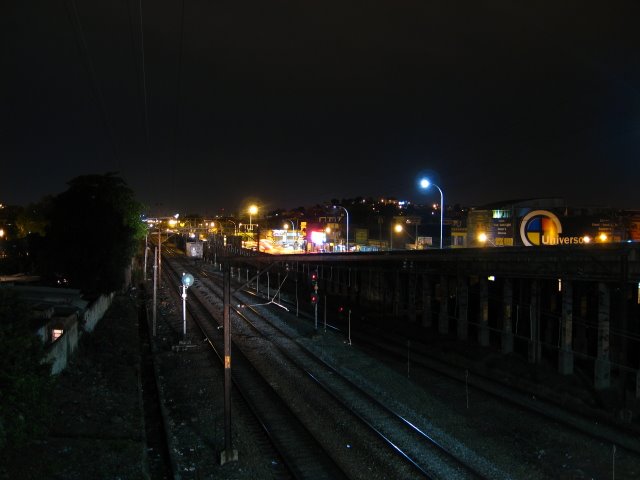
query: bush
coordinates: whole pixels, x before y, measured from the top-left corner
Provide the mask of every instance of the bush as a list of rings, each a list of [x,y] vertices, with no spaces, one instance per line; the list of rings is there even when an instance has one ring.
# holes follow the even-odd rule
[[[5,456],[13,450],[19,448],[46,431],[47,419],[49,415],[49,397],[53,383],[50,364],[44,362],[44,346],[29,318],[27,307],[10,288],[0,288],[0,366],[0,452]]]

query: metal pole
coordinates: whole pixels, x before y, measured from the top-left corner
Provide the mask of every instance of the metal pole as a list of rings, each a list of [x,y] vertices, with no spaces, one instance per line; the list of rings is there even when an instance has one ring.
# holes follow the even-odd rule
[[[153,322],[153,328],[152,328],[154,338],[156,335],[156,328],[157,306],[157,282],[158,276],[157,253],[157,246],[154,250],[154,260],[153,291],[153,316],[152,314]]]
[[[147,268],[148,248],[148,234],[146,234],[145,237],[145,243],[144,262],[144,269],[143,278],[146,283],[147,277]]]
[[[232,460],[237,460],[237,452],[232,449],[231,424],[231,388],[232,384],[231,369],[231,342],[230,319],[230,272],[229,261],[224,261],[223,288],[223,326],[224,348],[224,421],[225,443],[225,450],[222,455],[222,463]]]
[[[440,207],[441,211],[440,220],[440,249],[444,248],[443,247],[443,228],[444,206],[444,197],[443,193],[441,189],[438,185],[434,184],[433,184],[439,191],[440,192],[441,200]]]
[[[158,261],[158,280],[161,281],[161,232],[159,228],[158,230],[158,247],[157,251]]]
[[[186,339],[186,300],[187,296],[186,291],[186,287],[184,284],[182,287],[183,291],[182,295],[183,303],[183,339]]]
[[[326,333],[327,319],[327,297],[325,294],[324,301],[324,330]]]
[[[343,207],[346,213],[347,220],[346,233],[346,248],[347,254],[350,250],[349,249],[349,214],[346,208]]]

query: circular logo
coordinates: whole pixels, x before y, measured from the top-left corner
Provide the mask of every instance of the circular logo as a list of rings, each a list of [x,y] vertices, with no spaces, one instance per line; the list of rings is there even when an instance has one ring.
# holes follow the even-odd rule
[[[534,210],[525,215],[522,220],[520,226],[520,236],[523,243],[526,246],[557,245],[559,236],[562,232],[562,226],[557,216],[551,212],[544,210]]]

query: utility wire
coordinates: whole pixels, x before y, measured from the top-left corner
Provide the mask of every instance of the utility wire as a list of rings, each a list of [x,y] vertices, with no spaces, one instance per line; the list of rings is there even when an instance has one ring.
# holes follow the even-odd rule
[[[132,4],[132,0],[124,0],[127,7],[131,34],[131,41],[137,82],[136,83],[139,96],[142,97],[142,121],[144,125],[145,135],[145,149],[148,157],[151,145],[150,140],[150,130],[148,112],[148,105],[144,41],[144,36],[142,10],[142,0],[138,0],[137,10],[138,15],[134,20],[134,14],[135,8]],[[136,41],[139,32],[139,49]],[[137,26],[136,20],[140,20]]]
[[[140,35],[141,43],[141,52],[142,74],[142,82],[143,92],[144,108],[145,130],[148,151],[150,152],[151,143],[150,130],[149,115],[148,96],[147,91],[146,68],[144,36],[143,19],[142,0],[139,0]]]
[[[184,0],[181,0],[180,31],[178,50],[177,80],[176,91],[176,113],[174,135],[174,147],[175,161],[172,165],[173,171],[171,178],[175,183],[175,173],[176,165],[180,163],[180,159],[178,157],[178,144],[180,129],[180,114],[181,110],[180,105],[181,75],[184,29],[184,10],[185,12]]]
[[[98,87],[96,75],[92,63],[89,49],[82,27],[75,0],[69,0],[67,4],[70,20],[73,28],[80,53],[81,60],[88,74],[90,90],[99,109],[102,121],[107,134],[107,139],[112,148],[114,158],[116,165],[116,170],[120,172],[120,160],[117,145],[113,131],[107,115],[105,103],[99,87]]]

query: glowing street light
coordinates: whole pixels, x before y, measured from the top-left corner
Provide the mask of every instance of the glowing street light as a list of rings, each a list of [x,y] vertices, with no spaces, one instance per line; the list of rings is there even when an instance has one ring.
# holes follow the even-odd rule
[[[334,205],[333,208],[341,208],[345,211],[346,215],[346,243],[345,248],[346,246],[346,252],[349,252],[349,214],[348,210],[344,207],[340,205]]]
[[[249,226],[249,230],[252,231],[252,215],[254,215],[258,213],[258,207],[255,205],[251,205],[248,210],[249,214],[249,221],[250,219]]]
[[[430,180],[426,178],[422,178],[419,183],[421,189],[428,189],[432,185],[436,187],[440,193],[441,200],[440,203],[440,249],[444,248],[443,247],[443,225],[444,217],[443,219],[444,211],[444,196],[442,191],[440,187],[434,183],[430,182]]]
[[[191,274],[187,273],[183,273],[181,281],[182,285],[182,294],[181,296],[183,300],[183,337],[186,341],[186,301],[187,295],[186,291],[194,282],[194,278]]]
[[[486,244],[486,242],[489,242],[491,245],[496,246],[495,243],[490,240],[486,233],[482,232],[478,235],[478,239],[482,244]]]

